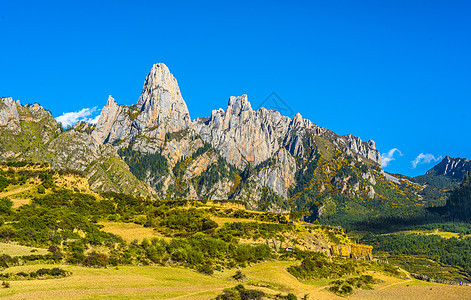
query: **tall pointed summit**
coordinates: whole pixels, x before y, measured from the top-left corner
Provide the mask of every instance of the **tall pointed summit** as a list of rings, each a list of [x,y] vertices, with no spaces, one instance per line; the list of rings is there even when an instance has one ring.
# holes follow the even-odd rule
[[[128,142],[134,137],[141,134],[149,138],[163,141],[166,134],[186,129],[189,125],[191,120],[187,106],[183,99],[176,79],[170,72],[167,66],[162,63],[154,64],[145,80],[142,92],[136,104],[132,106],[118,105],[111,96],[103,110],[98,123],[96,129],[92,134],[97,141],[101,143],[113,142],[122,140]]]

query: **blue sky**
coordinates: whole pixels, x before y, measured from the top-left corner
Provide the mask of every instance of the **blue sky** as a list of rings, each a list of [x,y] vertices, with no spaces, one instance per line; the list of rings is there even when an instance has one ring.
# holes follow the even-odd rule
[[[391,149],[397,149],[385,170],[410,175],[423,174],[442,155],[471,158],[471,124],[471,1],[457,1],[224,1],[122,1],[39,2],[0,0],[0,96],[10,96],[24,103],[39,102],[57,117],[66,112],[85,112],[86,118],[93,120],[111,93],[120,104],[133,104],[137,102],[145,77],[154,63],[164,62],[176,77],[192,118],[209,116],[212,109],[226,108],[229,96],[247,94],[254,108],[272,92],[276,92],[291,109],[318,124],[342,135],[350,133],[359,136],[364,140],[374,139],[378,149],[387,156]],[[412,162],[417,158],[418,162],[414,169]]]

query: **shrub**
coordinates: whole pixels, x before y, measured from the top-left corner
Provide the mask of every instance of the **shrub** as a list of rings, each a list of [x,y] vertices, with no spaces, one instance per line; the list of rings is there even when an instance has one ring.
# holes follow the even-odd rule
[[[85,266],[104,267],[108,265],[108,256],[104,254],[95,252],[92,252],[84,258],[83,263],[84,267]]]
[[[212,267],[209,263],[208,263],[200,265],[197,269],[197,271],[203,274],[209,275],[213,275],[214,271]]]
[[[243,274],[241,270],[237,270],[235,274],[235,275],[232,276],[235,280],[240,281],[246,280],[246,278],[245,274]]]
[[[13,226],[9,225],[4,225],[0,226],[0,237],[6,239],[10,239],[14,237],[16,235],[17,231]]]

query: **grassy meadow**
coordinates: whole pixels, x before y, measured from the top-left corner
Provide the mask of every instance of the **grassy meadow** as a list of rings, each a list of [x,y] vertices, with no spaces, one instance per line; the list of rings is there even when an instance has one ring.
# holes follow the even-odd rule
[[[225,289],[239,284],[232,277],[237,270],[227,270],[208,276],[185,268],[145,266],[124,266],[104,268],[90,268],[67,265],[54,265],[73,273],[66,278],[54,279],[10,281],[10,287],[0,289],[0,297],[10,299],[49,299],[56,298],[79,299],[93,299],[97,298],[118,299],[213,299]],[[299,281],[286,271],[286,267],[297,262],[267,262],[258,264],[242,269],[247,278],[242,284],[247,288],[259,290],[271,295],[294,293],[300,300],[307,295],[307,299],[344,299],[327,291],[326,287],[331,280],[312,280],[304,282]],[[373,290],[356,290],[348,299],[469,299],[471,294],[471,287],[445,285],[428,283],[412,279],[395,278],[379,273],[371,274],[383,282],[374,285]],[[51,265],[25,265],[6,269],[2,272],[12,272],[29,271],[51,267]]]

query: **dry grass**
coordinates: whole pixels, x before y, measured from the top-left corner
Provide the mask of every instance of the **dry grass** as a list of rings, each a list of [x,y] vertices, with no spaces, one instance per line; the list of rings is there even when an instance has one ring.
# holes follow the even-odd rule
[[[52,299],[56,298],[67,299],[112,298],[129,299],[212,299],[224,289],[232,285],[217,278],[203,275],[187,269],[159,267],[125,267],[102,269],[96,269],[64,265],[59,267],[72,272],[70,277],[58,279],[22,281],[10,281],[11,289],[0,289],[0,297],[6,297],[16,299]],[[5,271],[9,272],[30,271],[45,267],[52,267],[47,265],[36,265],[11,268]]]
[[[257,220],[251,219],[233,218],[227,218],[211,216],[209,217],[218,224],[219,227],[225,223],[242,222],[240,223],[247,222],[268,223],[274,223],[272,222],[259,221]]]
[[[5,197],[9,197],[25,192],[30,190],[34,188],[34,186],[30,185],[25,185],[21,186],[12,186],[8,187],[6,191],[1,193],[0,194],[0,198]]]
[[[416,280],[404,281],[399,280],[399,281],[392,283],[387,282],[380,284],[373,290],[359,290],[349,299],[386,299],[403,300],[416,299],[420,300],[439,299],[471,299],[471,287],[434,284]]]
[[[156,237],[163,238],[159,233],[155,231],[151,228],[146,228],[141,225],[133,223],[113,222],[100,222],[99,224],[105,226],[102,230],[119,236],[125,240],[129,242],[136,240],[141,241],[146,238],[146,239],[150,239]]]
[[[238,282],[234,281],[231,276],[235,274],[235,270],[227,270],[223,272],[218,272],[213,276],[205,276],[189,269],[164,267],[140,266],[125,266],[117,268],[98,269],[64,265],[56,265],[61,268],[73,272],[70,277],[58,279],[19,281],[12,281],[10,289],[0,289],[0,297],[24,299],[50,299],[54,298],[81,299],[109,298],[132,299],[213,299],[226,288],[235,286]],[[304,295],[309,294],[309,299],[344,299],[326,291],[326,287],[331,280],[300,282],[286,271],[287,267],[296,262],[266,262],[249,267],[242,270],[249,280],[242,283],[249,289],[258,289],[274,295],[281,293],[286,294],[290,292],[296,294],[300,300]],[[348,299],[469,299],[471,294],[471,287],[448,286],[426,283],[415,280],[404,280],[390,277],[380,274],[373,274],[384,282],[374,286],[374,290],[358,290]],[[53,267],[49,265],[31,265],[15,267],[3,271],[8,272],[31,271],[44,267]]]
[[[39,254],[43,255],[48,253],[47,249],[38,248],[19,245],[15,244],[5,243],[0,243],[0,254],[6,254],[12,256],[20,256],[34,254]]]
[[[54,182],[57,186],[69,189],[75,189],[81,192],[89,193],[95,195],[97,198],[99,195],[95,193],[90,190],[88,180],[85,178],[80,176],[72,175],[57,175],[57,173],[54,177]]]
[[[15,209],[19,207],[30,203],[31,201],[31,199],[11,199],[11,200],[13,203],[13,208],[15,208]]]

